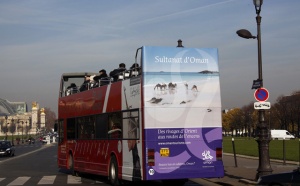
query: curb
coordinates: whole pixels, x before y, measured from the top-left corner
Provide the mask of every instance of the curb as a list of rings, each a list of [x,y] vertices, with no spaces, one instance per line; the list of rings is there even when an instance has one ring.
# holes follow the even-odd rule
[[[249,185],[257,185],[257,182],[250,180],[244,179],[240,179],[239,182]]]
[[[254,159],[258,160],[259,158],[257,157],[244,155],[236,154],[237,157],[247,158],[250,159]],[[291,161],[285,161],[286,164],[299,165],[299,162]],[[274,162],[283,163],[283,160],[275,159],[270,159],[271,162]],[[230,153],[223,153],[223,155],[234,156],[234,154]]]

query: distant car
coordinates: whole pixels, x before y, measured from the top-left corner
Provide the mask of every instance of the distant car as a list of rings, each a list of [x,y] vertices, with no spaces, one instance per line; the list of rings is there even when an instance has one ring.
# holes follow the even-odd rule
[[[46,137],[42,137],[41,141],[44,143],[47,143],[47,141]]]
[[[10,141],[0,141],[0,155],[5,156],[14,156],[15,152],[15,148],[14,147],[11,143]]]
[[[260,186],[299,186],[300,184],[300,167],[291,172],[280,173],[263,176],[259,177],[257,185]]]
[[[271,132],[271,138],[274,139],[287,139],[287,140],[291,139],[295,139],[295,136],[290,133],[286,130],[270,130]]]
[[[47,143],[48,142],[47,138],[49,138],[49,142],[52,143],[53,141],[52,137],[48,136],[44,136],[41,141],[43,143]]]

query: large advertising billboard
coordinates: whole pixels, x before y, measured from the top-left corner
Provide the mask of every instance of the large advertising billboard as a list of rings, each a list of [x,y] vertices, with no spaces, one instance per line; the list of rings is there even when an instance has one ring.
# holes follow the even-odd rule
[[[145,154],[154,151],[154,159],[152,163],[147,162],[147,179],[167,179],[199,177],[222,177],[224,173],[222,161],[217,161],[216,154],[216,148],[222,148],[221,105],[218,60],[218,52],[216,48],[185,48],[163,47],[143,47],[142,61],[143,75],[143,87],[144,123],[146,139],[146,150]]]
[[[26,113],[27,111],[27,104],[24,102],[10,102],[10,103],[16,112],[16,113],[21,114]]]

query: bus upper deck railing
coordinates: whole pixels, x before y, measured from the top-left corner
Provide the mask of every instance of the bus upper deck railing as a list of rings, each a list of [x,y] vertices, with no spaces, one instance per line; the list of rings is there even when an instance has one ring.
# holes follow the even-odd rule
[[[114,78],[112,77],[104,77],[100,79],[97,81],[93,80],[80,86],[76,86],[67,88],[65,91],[65,96],[67,96],[81,92],[82,92],[95,88],[102,86],[108,85],[115,82],[125,80],[130,78],[139,76],[141,74],[140,69],[141,68],[135,68],[137,69],[126,70],[117,74],[117,81],[114,81]],[[80,92],[80,87],[82,86],[86,86],[88,88]]]

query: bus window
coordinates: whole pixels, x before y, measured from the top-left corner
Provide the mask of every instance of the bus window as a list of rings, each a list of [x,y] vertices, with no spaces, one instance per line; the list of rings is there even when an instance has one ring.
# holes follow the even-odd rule
[[[123,112],[123,131],[124,129],[123,138],[126,139],[139,139],[139,125],[138,114],[138,110],[133,110],[135,111],[127,111]]]
[[[108,118],[108,114],[100,114],[102,115],[97,115],[96,118],[95,136],[96,139],[106,139],[107,137],[107,132]]]
[[[70,118],[68,119],[67,120],[67,137],[68,141],[70,139],[75,139],[76,135],[75,137],[76,132],[75,127],[75,118]]]
[[[64,133],[63,120],[58,120],[58,124],[57,122],[58,128],[58,142],[60,143],[64,141]]]
[[[122,117],[121,112],[115,112],[117,113],[113,113],[109,114],[108,132],[108,135],[109,139],[117,139],[122,138]]]
[[[87,117],[82,117],[77,119],[78,131],[78,139],[94,139],[95,137],[95,121],[94,116],[85,116]]]

